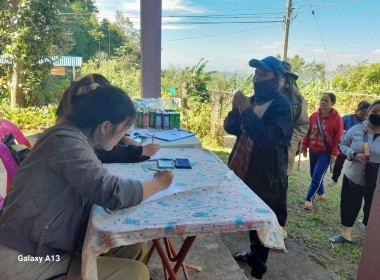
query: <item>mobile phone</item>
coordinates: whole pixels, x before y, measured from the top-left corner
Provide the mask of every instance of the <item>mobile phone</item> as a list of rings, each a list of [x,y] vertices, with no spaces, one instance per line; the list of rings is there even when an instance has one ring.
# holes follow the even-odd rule
[[[175,161],[172,159],[159,159],[158,162],[158,167],[161,168],[175,168]]]

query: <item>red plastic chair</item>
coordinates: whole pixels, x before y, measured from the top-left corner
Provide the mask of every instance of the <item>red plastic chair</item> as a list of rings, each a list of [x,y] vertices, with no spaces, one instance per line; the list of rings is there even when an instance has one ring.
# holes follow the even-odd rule
[[[18,168],[18,166],[14,160],[9,150],[6,145],[1,142],[0,143],[0,157],[2,161],[7,172],[7,187],[6,192],[8,192],[11,183],[13,179]],[[0,209],[2,208],[4,200],[4,199],[0,194]]]
[[[17,142],[21,145],[25,145],[30,148],[33,146],[30,140],[27,139],[21,131],[16,125],[9,121],[4,119],[0,119],[0,139],[3,139],[6,134],[11,133],[15,135]],[[5,167],[7,171],[8,176],[7,177],[7,186],[6,191],[8,192],[9,189],[13,178],[15,174],[12,175],[13,170],[12,172],[11,170],[11,174],[9,172],[3,158],[2,159]],[[8,158],[6,155],[6,152],[2,148],[1,154]],[[7,164],[11,166],[14,166],[9,162],[11,161],[7,159]],[[14,173],[17,170],[17,166],[15,170],[14,168]],[[5,148],[7,147],[4,144]],[[11,157],[13,161],[14,162],[13,158]],[[13,167],[8,167],[11,168]]]
[[[15,136],[18,143],[18,144],[25,145],[30,148],[32,148],[33,145],[32,145],[31,141],[26,138],[21,131],[16,125],[9,121],[4,119],[0,119],[0,139],[3,139],[5,135],[9,133],[13,133]]]

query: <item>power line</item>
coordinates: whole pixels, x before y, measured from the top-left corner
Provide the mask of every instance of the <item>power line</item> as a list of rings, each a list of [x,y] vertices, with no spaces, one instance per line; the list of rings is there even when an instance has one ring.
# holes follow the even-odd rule
[[[232,34],[246,32],[257,30],[267,29],[281,26],[283,25],[271,25],[273,26],[269,26],[260,28],[249,29],[245,30],[235,31],[223,33],[213,34],[198,36],[190,37],[175,39],[168,40],[164,40],[161,42],[175,41],[186,40],[202,38],[219,36]]]
[[[359,0],[346,0],[346,1],[331,3],[331,2],[323,4],[317,5],[316,4],[316,3],[313,4],[314,10],[318,10],[320,9],[332,7],[337,6],[344,5],[350,3],[356,2]],[[306,8],[310,8],[308,7],[312,4],[308,3],[310,4],[301,5],[296,7],[300,9]],[[315,8],[318,7],[320,8]]]
[[[241,24],[250,23],[248,24],[257,23],[272,23],[283,22],[283,20],[281,21],[229,21],[221,22],[223,21],[217,22],[218,21],[212,22],[205,22],[200,21],[192,22],[183,21],[177,22],[173,22],[176,24]],[[167,22],[170,23],[174,23],[172,22]]]

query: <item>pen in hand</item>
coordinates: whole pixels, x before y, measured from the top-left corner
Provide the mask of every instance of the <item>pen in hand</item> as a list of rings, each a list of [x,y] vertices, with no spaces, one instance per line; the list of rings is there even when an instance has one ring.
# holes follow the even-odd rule
[[[161,170],[153,168],[149,168],[149,170],[156,171],[157,172],[161,172]]]
[[[153,133],[152,138],[152,144],[154,144],[154,139],[155,137]]]

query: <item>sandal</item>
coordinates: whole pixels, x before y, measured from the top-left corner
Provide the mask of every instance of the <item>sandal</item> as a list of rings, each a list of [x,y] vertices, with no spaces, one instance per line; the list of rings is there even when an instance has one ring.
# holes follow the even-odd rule
[[[313,209],[313,205],[312,202],[306,201],[305,200],[304,209],[307,210],[312,210]]]
[[[247,261],[249,257],[250,253],[251,252],[244,251],[240,251],[242,252],[236,252],[236,253],[231,256],[233,256],[235,260],[240,261]]]
[[[339,243],[354,243],[356,239],[348,240],[341,235],[336,235],[338,236],[333,236],[328,239],[330,242],[338,244]]]

